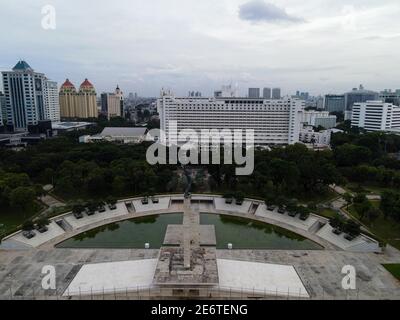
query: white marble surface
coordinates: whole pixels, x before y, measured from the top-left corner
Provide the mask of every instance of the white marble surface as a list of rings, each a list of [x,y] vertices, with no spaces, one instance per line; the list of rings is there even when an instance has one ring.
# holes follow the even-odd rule
[[[91,216],[87,216],[87,214],[84,214],[82,219],[76,219],[71,213],[63,218],[70,224],[73,229],[77,229],[106,220],[125,215],[128,215],[129,213],[124,202],[120,202],[116,204],[117,208],[116,210],[110,210],[106,205],[106,211],[102,213],[96,212],[96,214]]]
[[[67,288],[63,295],[65,296],[84,295],[89,295],[93,292],[98,294],[103,292],[108,293],[119,292],[134,291],[141,288],[148,288],[152,283],[157,263],[157,259],[149,259],[145,260],[128,261],[92,264],[84,265]]]
[[[309,296],[301,280],[293,266],[261,263],[231,260],[217,259],[219,275],[220,288],[230,288],[235,291],[252,292],[274,296],[278,294],[280,296],[284,296],[308,298]]]
[[[248,213],[250,209],[250,207],[252,203],[251,201],[244,201],[242,205],[239,205],[241,206],[235,204],[235,200],[230,204],[226,204],[224,198],[215,197],[214,202],[216,210],[228,211],[235,212],[244,213]]]
[[[312,215],[305,221],[300,220],[299,215],[295,217],[290,217],[287,212],[283,214],[278,213],[278,209],[277,208],[273,211],[269,211],[266,206],[267,205],[261,204],[257,209],[255,215],[261,217],[267,218],[276,221],[284,223],[306,231],[316,222],[319,220],[316,216]]]
[[[37,235],[34,238],[30,239],[25,238],[22,231],[16,234],[10,238],[6,240],[17,241],[32,247],[37,247],[45,243],[50,240],[59,236],[65,233],[65,231],[54,222],[51,222],[48,226],[48,231],[44,233],[40,233],[36,230],[32,231]]]
[[[136,212],[140,213],[152,211],[167,210],[168,210],[170,203],[170,197],[156,197],[159,199],[159,203],[153,203],[149,197],[149,202],[147,205],[143,205],[141,201],[142,200],[133,200],[132,202]]]
[[[360,236],[355,239],[351,241],[345,239],[345,233],[340,234],[342,235],[337,235],[332,232],[333,228],[328,224],[327,224],[317,232],[318,236],[332,243],[338,247],[344,250],[358,252],[380,252],[381,250],[378,243],[371,240],[363,236]]]

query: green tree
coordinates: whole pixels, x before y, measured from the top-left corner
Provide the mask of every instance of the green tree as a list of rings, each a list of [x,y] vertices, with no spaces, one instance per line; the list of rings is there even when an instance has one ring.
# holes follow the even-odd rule
[[[34,188],[30,187],[19,187],[11,191],[10,198],[10,202],[13,207],[15,207],[23,209],[27,209],[32,207],[33,205],[33,201],[35,200],[36,194]]]

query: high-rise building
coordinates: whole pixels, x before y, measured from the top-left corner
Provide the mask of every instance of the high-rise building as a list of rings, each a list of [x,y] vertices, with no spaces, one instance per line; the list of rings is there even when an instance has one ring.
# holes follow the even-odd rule
[[[387,103],[391,103],[397,106],[400,106],[400,89],[393,91],[390,89],[385,89],[385,90],[379,93],[379,99]]]
[[[80,87],[79,92],[77,92],[74,85],[67,79],[61,87],[59,94],[61,114],[61,117],[66,118],[80,118],[84,119],[91,118],[98,118],[97,102],[96,97],[97,97],[96,92],[92,84],[87,79],[82,83]]]
[[[281,99],[281,89],[279,88],[273,88],[272,91],[272,99],[278,100]]]
[[[345,110],[345,95],[331,94],[327,94],[324,98],[324,110],[325,110],[329,112],[344,112]]]
[[[121,117],[123,114],[123,104],[124,102],[123,97],[123,93],[120,89],[118,85],[114,93],[102,93],[101,96],[101,112],[106,115],[107,115],[108,119],[109,119],[113,117]]]
[[[263,88],[263,98],[266,99],[271,99],[271,95],[272,93],[271,88]]]
[[[200,133],[201,129],[208,130],[216,129],[219,130],[228,129],[233,130],[238,129],[242,130],[253,129],[255,134],[255,145],[282,145],[293,144],[299,141],[299,135],[301,120],[301,115],[304,108],[304,101],[296,99],[273,100],[229,97],[199,98],[181,98],[175,97],[173,93],[162,91],[161,96],[157,101],[157,106],[160,117],[160,121],[161,129],[167,134],[164,143],[169,144],[170,127],[176,120],[178,132],[185,129],[191,129]]]
[[[385,131],[393,129],[400,129],[400,107],[396,106],[392,104],[386,103],[379,101],[368,101],[364,103],[356,103],[353,105],[352,116],[352,126],[363,128],[368,131]]]
[[[367,101],[373,101],[378,99],[378,93],[369,90],[365,90],[363,86],[361,84],[358,89],[354,88],[352,91],[345,93],[345,100],[346,110],[352,110],[353,105],[356,103],[363,103]]]
[[[59,106],[56,99],[54,99],[54,87],[57,87],[57,83],[47,79],[43,73],[37,73],[31,68],[27,62],[23,61],[19,61],[11,71],[6,71],[2,72],[4,91],[6,103],[6,119],[2,120],[13,127],[17,131],[25,131],[31,125],[37,125],[40,120],[52,120],[59,110]]]
[[[249,88],[248,91],[248,97],[250,98],[254,98],[259,99],[260,97],[260,88]]]
[[[56,122],[60,121],[60,112],[59,95],[57,83],[58,82],[46,80],[45,82],[44,91],[44,96],[45,108],[44,110],[46,119],[49,120]]]
[[[6,98],[2,91],[1,93],[0,91],[0,126],[4,125],[6,121],[7,116],[6,109]]]

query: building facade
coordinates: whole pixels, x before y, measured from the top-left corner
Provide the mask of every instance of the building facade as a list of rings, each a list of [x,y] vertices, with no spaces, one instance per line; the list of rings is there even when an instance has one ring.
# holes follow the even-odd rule
[[[353,107],[352,114],[352,126],[363,128],[368,131],[388,131],[394,129],[400,129],[400,107],[396,106],[392,104],[386,103],[379,101],[368,101],[364,103],[355,103]]]
[[[263,88],[263,98],[266,99],[271,99],[272,92],[271,88]]]
[[[329,112],[344,112],[346,109],[345,99],[345,95],[344,94],[340,95],[334,94],[329,94],[324,96],[323,109]]]
[[[345,100],[346,110],[347,110],[351,111],[355,103],[363,103],[369,101],[376,101],[378,98],[378,93],[369,90],[365,90],[363,86],[362,85],[358,88],[359,89],[355,88],[351,91],[344,94],[345,96]]]
[[[60,107],[61,113],[61,118],[79,118],[83,119],[92,118],[98,118],[97,100],[96,99],[97,95],[94,87],[87,79],[82,83],[78,92],[76,90],[74,85],[67,79],[61,87],[59,94]]]
[[[397,106],[400,106],[400,89],[396,89],[395,91],[389,90],[391,89],[387,89],[379,93],[379,99],[387,103],[391,103]]]
[[[293,144],[299,141],[299,137],[301,118],[304,107],[304,101],[297,99],[273,100],[241,98],[180,98],[176,97],[170,92],[162,91],[161,96],[157,101],[157,106],[160,117],[160,125],[166,136],[163,142],[169,145],[170,126],[176,121],[178,132],[185,129],[190,129],[194,130],[199,134],[202,129],[207,130],[217,129],[218,130],[228,129],[232,131],[236,129],[242,130],[253,129],[255,134],[255,145],[282,145]]]
[[[0,126],[4,125],[7,117],[6,108],[6,98],[2,91],[1,93],[0,91]]]
[[[337,123],[337,117],[333,115],[330,115],[328,111],[304,111],[302,114],[302,123],[311,126],[315,127],[319,127],[320,126],[325,128],[326,129],[330,129],[335,127]]]
[[[44,109],[45,114],[45,118],[48,120],[54,121],[55,122],[60,121],[60,110],[59,95],[57,82],[49,80],[45,81],[44,93],[45,111]]]
[[[114,93],[102,93],[101,96],[101,112],[108,117],[108,119],[112,118],[113,117],[121,117],[123,114],[123,106],[124,101],[123,97],[123,93],[120,89],[118,85]]]
[[[278,100],[281,99],[281,89],[279,88],[273,88],[272,91],[272,99]]]
[[[25,61],[19,61],[11,71],[2,72],[3,83],[5,99],[5,109],[3,122],[13,127],[17,131],[24,131],[31,125],[37,125],[40,120],[52,120],[52,117],[58,113],[59,105],[54,97],[54,90],[57,86],[57,82],[49,81],[44,74],[35,72]]]
[[[248,91],[248,97],[251,98],[256,98],[256,99],[260,98],[260,89],[258,88],[249,88]]]

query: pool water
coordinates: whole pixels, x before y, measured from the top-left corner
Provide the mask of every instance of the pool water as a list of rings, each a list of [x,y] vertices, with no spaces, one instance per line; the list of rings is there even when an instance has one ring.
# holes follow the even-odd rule
[[[232,216],[209,214],[202,213],[200,219],[202,225],[214,225],[215,227],[218,249],[226,249],[229,243],[232,243],[234,249],[258,249],[281,250],[319,250],[324,248],[314,242],[297,234],[282,228],[256,221]]]
[[[76,236],[61,243],[56,247],[63,248],[121,248],[144,249],[145,243],[149,243],[151,249],[158,249],[162,246],[167,228],[168,224],[182,224],[183,220],[183,213],[177,213],[175,214],[169,214],[149,216],[141,218],[137,218],[116,223],[94,229]]]
[[[137,218],[107,225],[82,233],[59,244],[57,248],[83,248],[144,249],[145,243],[149,243],[151,249],[158,249],[162,246],[167,228],[168,224],[182,224],[183,220],[183,213],[174,213]],[[228,243],[232,243],[234,249],[309,250],[313,250],[322,249],[322,247],[312,241],[290,231],[278,227],[252,220],[231,216],[212,214],[201,214],[200,219],[202,225],[214,225],[216,230],[217,248],[226,250]]]

